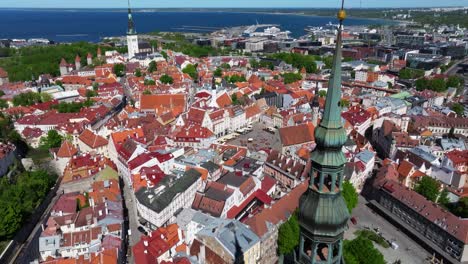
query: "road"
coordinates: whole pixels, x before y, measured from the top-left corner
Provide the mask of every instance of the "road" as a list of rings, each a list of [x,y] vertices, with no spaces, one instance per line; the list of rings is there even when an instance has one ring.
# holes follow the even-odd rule
[[[131,235],[129,236],[128,245],[129,245],[127,254],[128,258],[127,259],[128,263],[134,263],[133,256],[130,252],[132,247],[140,240],[142,233],[137,229],[139,225],[135,200],[135,196],[133,190],[129,185],[124,183],[123,191],[125,204],[128,211],[129,229],[131,231]]]
[[[458,70],[458,66],[459,64],[468,63],[468,58],[466,58],[464,59],[459,61],[453,65],[448,69],[447,70],[446,72],[445,70],[445,74],[450,75],[456,75]]]
[[[413,240],[385,219],[376,213],[366,205],[367,201],[364,197],[359,196],[358,206],[353,211],[352,216],[356,217],[357,221],[357,225],[350,224],[349,229],[345,234],[345,239],[351,239],[355,238],[354,231],[365,229],[365,227],[374,228],[378,227],[384,238],[388,240],[393,240],[398,244],[399,248],[395,250],[391,248],[386,249],[376,244],[376,246],[383,255],[387,263],[393,263],[398,260],[400,260],[402,264],[417,264],[428,263],[425,259],[431,255]]]

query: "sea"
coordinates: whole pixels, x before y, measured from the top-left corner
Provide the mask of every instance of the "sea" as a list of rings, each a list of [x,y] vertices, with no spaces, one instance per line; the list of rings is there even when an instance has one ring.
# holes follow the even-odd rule
[[[79,41],[98,42],[104,37],[119,36],[124,36],[127,28],[127,10],[119,9],[109,9],[105,10],[99,9],[0,9],[0,39],[20,39],[45,38],[58,42],[75,42]],[[282,30],[289,30],[292,37],[299,37],[307,33],[303,30],[309,26],[322,26],[330,22],[337,23],[336,18],[290,14],[243,12],[213,11],[164,11],[134,10],[133,15],[136,27],[137,33],[145,33],[157,31],[164,32],[204,32],[208,33],[222,28],[258,24],[278,24]],[[385,20],[364,19],[356,18],[347,18],[346,25],[388,24],[393,22]]]

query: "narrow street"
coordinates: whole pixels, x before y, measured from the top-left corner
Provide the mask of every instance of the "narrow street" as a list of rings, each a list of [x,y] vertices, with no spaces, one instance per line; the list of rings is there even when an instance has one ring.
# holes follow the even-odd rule
[[[128,217],[130,234],[128,237],[128,246],[127,259],[128,263],[134,263],[133,256],[131,252],[131,248],[140,240],[142,233],[137,229],[139,225],[137,213],[135,198],[134,194],[133,189],[126,184],[124,184],[123,191],[125,204],[128,211]]]

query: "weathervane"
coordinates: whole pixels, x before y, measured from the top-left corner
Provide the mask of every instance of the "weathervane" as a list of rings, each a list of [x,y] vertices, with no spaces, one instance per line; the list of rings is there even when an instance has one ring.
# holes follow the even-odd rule
[[[337,17],[339,19],[340,23],[340,28],[342,27],[342,23],[345,18],[346,18],[346,13],[344,9],[344,0],[342,0],[342,4],[341,8],[338,12]]]

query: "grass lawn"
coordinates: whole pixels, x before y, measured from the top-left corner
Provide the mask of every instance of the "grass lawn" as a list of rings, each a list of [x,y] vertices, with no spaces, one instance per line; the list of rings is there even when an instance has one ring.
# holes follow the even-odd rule
[[[35,164],[40,163],[46,160],[51,158],[48,150],[41,149],[37,148],[39,149],[32,149],[28,152],[27,157],[28,158],[32,158]]]
[[[9,240],[5,241],[0,241],[0,255],[1,255],[9,243],[11,241]]]
[[[389,243],[376,233],[374,231],[368,230],[359,230],[354,233],[358,236],[361,235],[361,236],[370,240],[378,244],[384,248],[388,248],[390,247]]]

